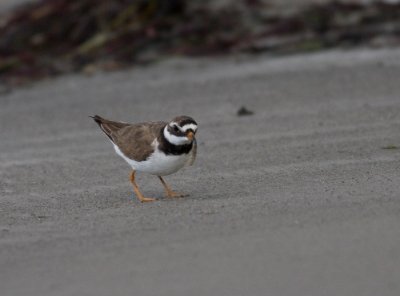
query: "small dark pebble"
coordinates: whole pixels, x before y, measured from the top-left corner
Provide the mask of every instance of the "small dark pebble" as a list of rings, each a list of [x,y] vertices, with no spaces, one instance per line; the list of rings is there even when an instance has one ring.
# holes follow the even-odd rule
[[[249,111],[246,107],[242,106],[237,112],[237,116],[250,116],[254,114],[254,112],[250,110]]]
[[[33,214],[34,217],[39,220],[50,218],[50,216],[42,215],[37,215]]]

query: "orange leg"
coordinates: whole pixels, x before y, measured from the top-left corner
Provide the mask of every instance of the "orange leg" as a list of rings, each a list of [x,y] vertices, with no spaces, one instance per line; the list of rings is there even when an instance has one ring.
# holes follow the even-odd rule
[[[137,197],[140,201],[141,202],[148,202],[155,201],[155,199],[153,198],[147,198],[143,196],[141,192],[140,192],[138,187],[135,181],[135,171],[132,171],[131,175],[130,176],[130,180],[133,186],[133,189]]]
[[[183,194],[172,191],[172,190],[167,184],[161,176],[159,176],[159,178],[165,189],[166,193],[169,198],[180,197],[188,196],[185,194]]]

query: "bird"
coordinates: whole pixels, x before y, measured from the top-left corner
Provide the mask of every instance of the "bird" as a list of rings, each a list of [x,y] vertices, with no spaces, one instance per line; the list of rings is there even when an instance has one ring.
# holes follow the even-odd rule
[[[162,121],[152,122],[131,123],[109,120],[98,115],[90,116],[98,125],[114,146],[115,152],[127,162],[132,168],[129,179],[133,186],[133,191],[140,202],[153,202],[155,198],[147,197],[143,196],[135,180],[135,176],[136,172],[142,172],[157,176],[161,182],[165,190],[167,197],[173,198],[186,196],[187,195],[173,191],[163,178],[163,177],[174,173],[184,167],[193,165],[197,152],[197,142],[195,137],[198,125],[193,118],[185,115],[175,117],[169,122]]]

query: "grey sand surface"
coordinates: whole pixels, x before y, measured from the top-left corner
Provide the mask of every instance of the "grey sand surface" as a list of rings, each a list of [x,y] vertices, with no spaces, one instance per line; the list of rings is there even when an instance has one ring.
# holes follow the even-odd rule
[[[400,295],[400,186],[400,149],[381,149],[390,145],[400,146],[400,50],[360,51],[336,52],[273,59],[265,57],[191,61],[171,60],[152,67],[90,77],[70,76],[48,81],[1,96],[0,121],[0,295],[21,295],[358,295]],[[167,178],[173,189],[191,194],[185,199],[169,200],[163,197],[163,189],[156,177],[140,175],[138,181],[144,194],[160,199],[155,203],[141,204],[135,200],[128,178],[129,168],[113,151],[112,146],[88,116],[93,114],[126,121],[167,120],[179,114],[191,115],[199,122],[198,159],[194,166]],[[256,113],[252,116],[237,117],[236,112],[242,104]]]

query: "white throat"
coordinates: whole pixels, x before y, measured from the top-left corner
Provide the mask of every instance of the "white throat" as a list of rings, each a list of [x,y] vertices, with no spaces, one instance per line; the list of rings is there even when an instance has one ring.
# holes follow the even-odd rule
[[[168,125],[164,128],[163,132],[164,136],[167,140],[169,142],[174,145],[182,145],[189,144],[192,142],[186,137],[178,137],[172,134],[168,131]]]

